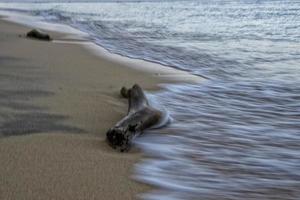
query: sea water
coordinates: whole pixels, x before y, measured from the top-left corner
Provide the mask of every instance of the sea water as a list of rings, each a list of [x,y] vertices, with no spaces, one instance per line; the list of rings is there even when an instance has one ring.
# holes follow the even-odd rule
[[[169,111],[173,121],[164,128],[148,131],[135,142],[148,154],[147,159],[137,165],[134,178],[153,185],[158,189],[142,196],[146,199],[189,200],[210,200],[289,199],[298,200],[300,196],[300,1],[292,0],[219,0],[161,1],[87,1],[83,2],[71,1],[39,1],[32,3],[0,3],[0,9],[22,12],[41,17],[47,21],[67,24],[89,33],[92,40],[112,52],[134,58],[148,60],[184,70],[207,79],[199,84],[164,85],[165,91],[151,95],[152,99],[161,104]]]

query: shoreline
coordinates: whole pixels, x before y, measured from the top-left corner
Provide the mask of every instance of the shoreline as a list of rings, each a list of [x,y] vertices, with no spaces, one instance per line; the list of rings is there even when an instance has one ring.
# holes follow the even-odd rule
[[[0,160],[4,165],[0,166],[0,198],[25,199],[83,199],[87,197],[91,199],[135,199],[141,194],[152,189],[152,187],[135,181],[131,179],[133,165],[142,159],[142,152],[134,147],[129,153],[123,154],[115,151],[105,143],[105,132],[126,113],[127,101],[119,98],[119,91],[122,86],[130,86],[137,82],[146,90],[158,90],[159,84],[180,82],[186,80],[186,75],[177,70],[170,69],[166,70],[158,67],[152,67],[150,62],[148,70],[140,70],[131,66],[137,61],[120,55],[119,59],[102,49],[95,46],[89,42],[79,42],[78,37],[72,38],[72,35],[50,31],[50,35],[54,36],[54,42],[46,42],[29,39],[23,36],[32,28],[27,26],[8,21],[0,17],[0,44],[2,49],[0,56],[1,77],[0,86],[2,94],[0,111],[4,117],[0,117],[2,136],[11,136],[0,138]],[[139,61],[136,66],[144,65],[146,61]]]
[[[145,72],[152,76],[159,77],[161,82],[174,84],[179,83],[189,83],[193,84],[198,83],[206,79],[206,78],[201,76],[192,74],[186,71],[170,66],[159,64],[161,63],[142,59],[129,57],[128,56],[114,53],[108,50],[100,44],[96,44],[90,37],[88,33],[74,27],[66,24],[62,24],[54,23],[46,21],[40,19],[36,16],[32,16],[24,13],[0,11],[0,16],[5,17],[1,20],[7,20],[14,23],[33,28],[37,28],[45,31],[56,37],[52,42],[56,43],[71,44],[76,44],[84,46],[90,52],[98,57],[120,65],[140,71]]]

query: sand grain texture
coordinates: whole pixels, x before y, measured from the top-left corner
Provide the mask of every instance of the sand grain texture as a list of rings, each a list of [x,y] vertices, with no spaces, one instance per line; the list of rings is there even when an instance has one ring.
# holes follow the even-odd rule
[[[25,38],[24,34],[31,28],[1,20],[0,25],[0,125],[0,154],[0,199],[73,199],[135,199],[137,194],[147,191],[150,187],[136,182],[130,179],[134,165],[141,157],[141,153],[135,149],[125,155],[111,149],[105,142],[105,132],[127,112],[127,102],[119,97],[119,90],[123,85],[129,86],[137,82],[147,89],[157,88],[158,78],[144,72],[133,70],[110,61],[102,59],[92,54],[79,44],[68,44],[38,41]],[[56,33],[55,38],[63,37],[63,34]]]
[[[114,151],[105,141],[106,131],[124,116],[127,111],[127,100],[121,98],[119,93],[122,86],[131,87],[135,82],[147,90],[157,90],[159,83],[166,83],[190,80],[198,78],[187,73],[139,60],[134,60],[119,56],[111,56],[108,52],[95,50],[95,46],[78,35],[47,31],[53,37],[53,42],[49,42],[26,38],[26,33],[33,28],[7,21],[3,17],[0,21],[0,161],[0,198],[5,200],[16,199],[28,200],[37,199],[80,199],[117,200],[136,199],[138,195],[151,189],[151,187],[134,181],[130,178],[133,173],[133,165],[142,158],[142,154],[137,148],[132,148],[130,153],[122,153]]]

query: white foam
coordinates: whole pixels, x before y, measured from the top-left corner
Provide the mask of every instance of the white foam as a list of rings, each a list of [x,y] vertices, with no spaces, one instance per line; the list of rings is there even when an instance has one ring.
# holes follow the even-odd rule
[[[42,17],[28,15],[28,14],[16,12],[9,11],[5,11],[1,10],[0,15],[6,16],[5,17],[5,19],[12,22],[28,26],[34,28],[44,29],[47,30],[61,33],[72,34],[80,35],[80,36],[84,37],[88,36],[88,34],[72,27],[67,25],[55,23],[51,23],[43,21]]]
[[[44,22],[42,17],[32,16],[22,13],[9,11],[0,11],[0,15],[6,16],[6,20],[25,25],[33,28],[37,28],[66,34],[63,40],[55,40],[52,42],[59,43],[70,43],[83,45],[88,50],[95,55],[107,60],[132,68],[154,74],[157,76],[167,80],[172,80],[182,82],[196,83],[200,82],[204,80],[203,78],[189,73],[188,72],[176,69],[156,63],[151,62],[140,59],[135,59],[120,55],[109,52],[108,50],[98,45],[87,39],[89,38],[89,34],[79,30],[67,25],[54,23]]]

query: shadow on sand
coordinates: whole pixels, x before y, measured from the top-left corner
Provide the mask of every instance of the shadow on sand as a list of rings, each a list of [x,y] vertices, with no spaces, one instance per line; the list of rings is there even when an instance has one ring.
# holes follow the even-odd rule
[[[11,57],[0,57],[0,136],[7,136],[51,132],[63,132],[81,133],[85,132],[84,130],[67,124],[64,122],[70,117],[50,112],[47,106],[38,105],[35,101],[39,98],[46,98],[55,95],[55,93],[47,90],[47,74],[45,74],[45,70],[28,64],[25,60],[18,59]]]

